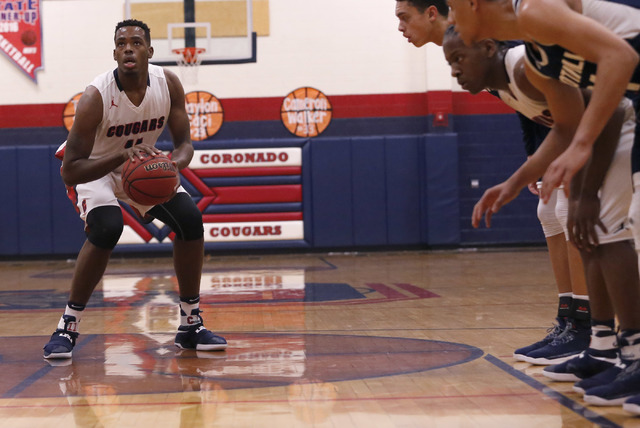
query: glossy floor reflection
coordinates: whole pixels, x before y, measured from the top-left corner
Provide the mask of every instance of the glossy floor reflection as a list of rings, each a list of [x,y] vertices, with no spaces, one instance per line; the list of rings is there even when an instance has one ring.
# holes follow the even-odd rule
[[[541,373],[542,368],[515,362],[511,356],[513,349],[541,338],[555,315],[555,291],[546,251],[539,249],[497,252],[411,252],[207,258],[202,281],[202,307],[206,326],[229,339],[229,348],[223,352],[180,351],[172,344],[177,322],[177,287],[170,259],[114,259],[84,315],[73,360],[53,362],[43,360],[41,349],[51,333],[65,303],[73,262],[1,262],[0,319],[4,327],[0,336],[0,427],[76,426],[81,427],[380,427],[640,427],[640,421],[618,408],[588,408],[567,382],[549,382]]]

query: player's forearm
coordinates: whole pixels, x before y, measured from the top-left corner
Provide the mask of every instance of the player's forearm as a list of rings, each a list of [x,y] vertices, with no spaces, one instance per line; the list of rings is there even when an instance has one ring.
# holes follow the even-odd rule
[[[564,146],[562,143],[563,139],[560,134],[556,129],[552,129],[547,136],[536,152],[531,156],[527,160],[509,179],[511,183],[519,188],[523,188],[532,182],[536,181],[543,176],[546,170],[553,160],[562,153]]]
[[[591,150],[597,136],[601,134],[608,121],[613,115],[620,101],[624,95],[629,81],[638,63],[638,55],[633,51],[629,53],[625,51],[614,59],[608,58],[598,63],[598,71],[596,75],[596,82],[592,91],[592,95],[570,145],[582,150]]]
[[[61,175],[63,180],[66,185],[71,186],[96,180],[108,174],[123,164],[127,157],[126,152],[122,152],[97,159],[88,159],[84,158],[74,159],[64,159],[61,171]]]
[[[184,142],[175,148],[172,153],[171,158],[177,165],[179,170],[186,168],[190,163],[193,157],[194,153],[193,145],[189,142]]]
[[[601,186],[608,171],[617,148],[619,142],[621,129],[624,119],[625,113],[623,109],[619,107],[615,110],[613,115],[601,133],[595,141],[591,158],[585,167],[582,188],[581,190],[583,194],[592,196],[597,194]]]

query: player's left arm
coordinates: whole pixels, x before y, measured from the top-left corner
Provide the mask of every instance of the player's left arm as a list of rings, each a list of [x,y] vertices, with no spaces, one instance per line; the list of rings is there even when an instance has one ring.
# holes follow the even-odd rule
[[[185,96],[183,86],[175,73],[165,69],[165,75],[167,79],[171,102],[168,124],[174,145],[174,149],[172,153],[172,161],[176,163],[178,169],[183,169],[188,166],[193,156],[194,151],[190,136],[190,124],[188,115],[185,106]]]
[[[624,93],[639,60],[638,54],[626,41],[598,22],[581,14],[570,7],[566,1],[550,0],[527,0],[520,9],[518,23],[528,36],[540,43],[560,45],[587,60],[597,64],[596,82],[594,86],[591,101],[587,107],[571,142],[571,148],[579,152],[590,151],[596,138],[603,130],[608,120],[613,114]]]

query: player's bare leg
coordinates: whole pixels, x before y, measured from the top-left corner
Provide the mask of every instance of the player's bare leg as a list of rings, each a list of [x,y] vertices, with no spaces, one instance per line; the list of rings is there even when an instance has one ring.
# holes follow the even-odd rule
[[[179,285],[181,322],[175,340],[176,346],[183,349],[194,349],[202,351],[214,351],[227,349],[227,342],[223,337],[216,335],[204,327],[199,307],[200,283],[204,257],[204,239],[184,240],[176,238],[174,242],[174,267]]]

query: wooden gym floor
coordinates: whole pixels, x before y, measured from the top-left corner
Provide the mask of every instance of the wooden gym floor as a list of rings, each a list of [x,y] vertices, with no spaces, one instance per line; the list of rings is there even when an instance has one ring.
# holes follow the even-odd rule
[[[3,375],[0,384],[0,427],[8,427],[320,427],[640,427],[640,421],[618,408],[590,408],[571,390],[571,383],[551,382],[540,373],[543,368],[513,361],[512,350],[543,338],[556,313],[556,291],[545,248],[507,250],[207,257],[202,280],[202,310],[207,327],[227,337],[230,345],[225,352],[180,351],[172,344],[177,321],[177,289],[170,258],[135,259],[114,257],[83,318],[73,360],[52,365],[42,358],[42,347],[54,329],[66,301],[73,261],[13,261],[0,263],[0,365]]]

